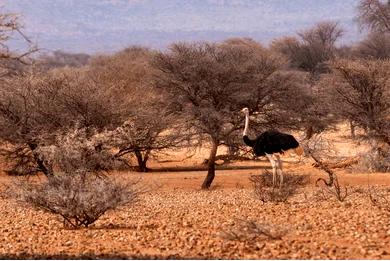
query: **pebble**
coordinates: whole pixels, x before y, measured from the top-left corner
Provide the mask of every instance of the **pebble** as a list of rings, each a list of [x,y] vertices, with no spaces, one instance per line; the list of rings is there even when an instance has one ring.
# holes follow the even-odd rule
[[[156,191],[144,195],[137,204],[123,211],[109,212],[88,229],[73,230],[63,229],[62,223],[53,216],[40,211],[24,209],[5,200],[0,201],[0,222],[2,233],[0,243],[0,256],[13,255],[26,251],[48,257],[61,253],[70,256],[80,255],[112,257],[114,253],[128,257],[145,258],[151,257],[161,259],[169,257],[203,259],[270,259],[274,258],[293,259],[324,258],[347,259],[377,259],[388,255],[387,247],[390,243],[390,223],[384,221],[388,217],[378,209],[369,207],[369,201],[364,198],[364,194],[355,193],[347,199],[349,203],[340,204],[332,199],[315,203],[311,200],[312,188],[306,188],[307,200],[298,203],[282,204],[262,203],[254,198],[252,189],[215,189],[207,192],[196,190],[176,190]],[[290,228],[280,241],[256,236],[248,240],[229,240],[222,237],[221,231],[229,232],[240,224],[240,219]],[[30,245],[34,241],[34,250]],[[369,251],[372,245],[377,247]],[[35,229],[29,230],[33,225]]]

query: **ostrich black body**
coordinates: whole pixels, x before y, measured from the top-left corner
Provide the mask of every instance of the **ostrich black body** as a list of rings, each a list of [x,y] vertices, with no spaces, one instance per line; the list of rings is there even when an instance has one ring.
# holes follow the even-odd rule
[[[291,135],[289,134],[282,133],[278,131],[274,130],[269,130],[259,135],[255,140],[251,140],[248,136],[243,136],[243,139],[246,145],[253,147],[253,151],[256,156],[265,156],[265,154],[282,153],[287,150],[297,148],[299,145],[298,141]]]

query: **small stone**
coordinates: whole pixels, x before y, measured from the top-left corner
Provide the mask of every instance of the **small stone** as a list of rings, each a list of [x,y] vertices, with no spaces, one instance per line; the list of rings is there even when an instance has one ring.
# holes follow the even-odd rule
[[[62,245],[67,246],[71,246],[72,245],[72,241],[67,241]]]

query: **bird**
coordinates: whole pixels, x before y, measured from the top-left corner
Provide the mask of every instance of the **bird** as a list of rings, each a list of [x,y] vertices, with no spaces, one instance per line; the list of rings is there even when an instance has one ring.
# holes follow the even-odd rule
[[[283,178],[282,163],[280,157],[284,153],[289,150],[293,150],[299,156],[303,154],[303,149],[295,138],[295,137],[289,134],[283,133],[276,130],[268,130],[260,134],[257,138],[253,140],[248,137],[249,123],[249,108],[244,108],[240,111],[245,114],[245,127],[243,133],[243,140],[246,145],[252,147],[253,151],[256,156],[266,156],[270,162],[272,167],[273,175],[273,186],[276,187],[276,178],[278,173],[280,176],[280,189],[283,183]]]

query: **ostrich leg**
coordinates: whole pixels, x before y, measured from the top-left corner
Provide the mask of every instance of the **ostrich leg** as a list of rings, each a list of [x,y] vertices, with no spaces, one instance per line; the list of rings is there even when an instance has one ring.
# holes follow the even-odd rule
[[[280,177],[280,189],[282,186],[283,182],[283,178],[282,163],[280,156],[281,155],[276,154],[275,156],[277,160],[277,166],[278,170],[277,171]]]
[[[273,184],[274,188],[276,186],[276,182],[277,168],[277,163],[273,157],[273,155],[267,154],[266,155],[270,162],[272,167],[273,177]]]

